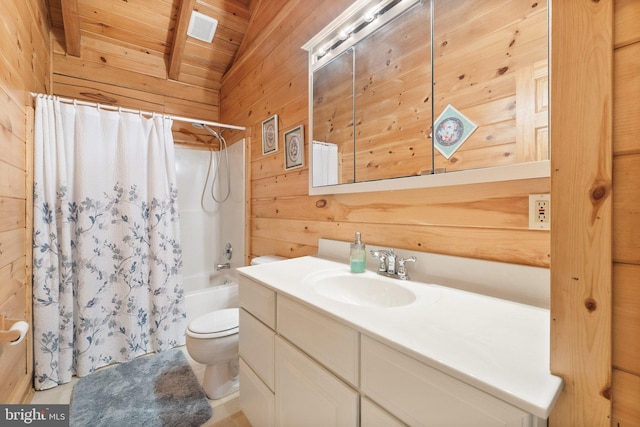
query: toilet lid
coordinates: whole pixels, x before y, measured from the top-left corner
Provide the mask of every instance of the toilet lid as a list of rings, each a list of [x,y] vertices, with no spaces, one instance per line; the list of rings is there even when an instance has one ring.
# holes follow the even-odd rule
[[[190,336],[198,335],[202,335],[202,338],[211,338],[227,336],[237,333],[239,328],[239,308],[231,308],[211,312],[201,316],[191,321],[188,327],[188,331]]]

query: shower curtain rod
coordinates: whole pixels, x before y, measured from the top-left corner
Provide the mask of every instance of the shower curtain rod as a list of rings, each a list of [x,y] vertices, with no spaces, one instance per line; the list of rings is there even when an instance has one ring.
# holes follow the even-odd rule
[[[159,115],[173,119],[173,120],[191,123],[197,123],[211,126],[237,130],[245,130],[245,127],[225,124],[209,121],[201,120],[178,116],[131,109],[103,104],[84,101],[73,99],[65,98],[53,95],[40,94],[31,92],[30,93],[32,97],[43,96],[55,96],[59,101],[70,104],[82,105],[116,111],[120,111],[151,116]]]

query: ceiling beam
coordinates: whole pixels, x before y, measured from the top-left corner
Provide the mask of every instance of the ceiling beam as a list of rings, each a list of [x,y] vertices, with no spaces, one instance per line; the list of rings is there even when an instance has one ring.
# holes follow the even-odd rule
[[[67,54],[73,56],[80,57],[80,50],[81,41],[80,24],[78,10],[78,0],[61,0],[61,4]]]
[[[195,4],[195,0],[181,0],[178,15],[174,32],[174,38],[171,49],[168,70],[168,78],[174,80],[178,80],[185,46],[187,37],[187,31],[191,15]]]

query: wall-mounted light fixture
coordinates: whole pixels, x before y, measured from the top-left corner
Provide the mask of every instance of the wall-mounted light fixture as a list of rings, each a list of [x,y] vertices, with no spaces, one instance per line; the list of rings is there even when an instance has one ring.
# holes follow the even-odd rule
[[[302,47],[304,49],[312,52],[312,60],[314,64],[322,64],[343,52],[380,27],[397,16],[420,0],[358,0],[348,9],[319,34]]]

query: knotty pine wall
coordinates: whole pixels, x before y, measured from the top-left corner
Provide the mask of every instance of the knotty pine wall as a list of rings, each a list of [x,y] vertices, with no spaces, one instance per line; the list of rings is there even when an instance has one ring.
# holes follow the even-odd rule
[[[186,82],[172,80],[167,77],[167,61],[165,54],[166,46],[160,43],[151,46],[144,34],[129,33],[129,40],[125,42],[118,41],[119,33],[127,30],[115,25],[100,35],[86,31],[82,32],[81,52],[80,57],[67,55],[65,49],[65,36],[60,24],[52,28],[52,71],[53,95],[154,112],[212,121],[219,120],[219,85],[215,82],[192,81]],[[137,7],[142,10],[148,9],[148,25],[162,31],[169,27],[171,14],[176,13],[170,3],[145,0]],[[198,146],[216,141],[206,131],[193,128],[190,124],[175,121],[172,130],[175,143]],[[53,23],[62,23],[62,10],[52,6],[51,17]],[[98,12],[108,15],[115,5],[103,1]]]
[[[311,254],[317,252],[317,242],[320,237],[350,241],[356,231],[360,231],[366,243],[392,246],[402,248],[549,267],[549,232],[528,230],[528,193],[549,193],[551,184],[545,179],[402,191],[309,197],[308,192],[308,166],[290,171],[284,171],[283,133],[301,124],[308,128],[308,90],[307,57],[301,46],[351,4],[350,0],[321,0],[311,8],[305,0],[280,0],[278,6],[263,0],[258,5],[246,34],[241,55],[223,81],[221,92],[221,120],[246,126],[251,137],[250,164],[250,256],[273,254],[289,257]],[[261,122],[274,114],[279,116],[279,151],[266,157],[261,154]],[[304,155],[308,155],[309,143],[306,139]]]
[[[613,165],[613,303],[613,348],[612,352],[613,372],[613,427],[640,426],[640,193],[638,187],[640,177],[640,2],[633,0],[615,0],[614,30]]]
[[[47,92],[50,88],[50,52],[48,13],[44,0],[3,0],[0,18],[0,113],[0,313],[11,319],[26,319],[31,325],[30,251],[31,247],[29,206],[31,198],[30,180],[32,113],[30,91]],[[32,342],[30,332],[28,337],[16,346],[0,345],[0,403],[24,403],[29,401],[32,393]]]
[[[579,175],[585,166],[574,160],[574,154],[584,149],[587,170],[600,177],[602,193],[578,193],[570,179],[558,178],[560,216],[552,211],[554,251],[559,260],[552,267],[552,333],[555,337],[551,360],[556,372],[561,373],[568,385],[551,418],[551,426],[605,426],[628,427],[640,425],[640,391],[638,338],[640,329],[638,248],[640,244],[640,201],[637,190],[640,149],[638,145],[638,99],[640,3],[634,0],[572,1],[553,0],[553,17],[559,28],[556,43],[576,53],[578,61],[555,68],[558,78],[574,83],[568,92],[560,84],[552,94],[551,126],[567,110],[572,120],[562,133],[553,171]],[[276,8],[262,0],[247,33],[247,40],[235,65],[225,77],[221,91],[221,120],[246,125],[251,136],[249,245],[250,255],[276,254],[290,257],[315,253],[318,237],[351,241],[354,231],[361,231],[366,242],[425,251],[549,267],[551,233],[527,230],[527,194],[551,191],[550,180],[546,179],[429,189],[331,196],[308,196],[308,168],[285,172],[282,148],[274,155],[261,155],[261,121],[278,113],[280,134],[300,124],[307,125],[307,57],[300,47],[352,2],[348,0],[323,0],[311,12],[305,0],[281,0]],[[579,105],[611,101],[611,66],[607,72],[607,54],[598,58],[603,47],[609,46],[614,3],[616,21],[614,166],[613,207],[611,203],[611,110],[590,107],[585,115]],[[588,279],[577,300],[562,297],[564,276],[571,280],[574,268]],[[612,240],[614,291],[612,304],[610,269],[601,263],[611,261]],[[585,150],[583,126],[596,132],[586,135],[589,143]],[[595,76],[590,70],[595,63],[605,71]],[[591,41],[596,40],[598,52],[593,56]]]
[[[272,253],[291,257],[315,252],[319,236],[349,241],[356,230],[362,231],[366,242],[428,251],[550,267],[550,235],[546,232],[526,230],[526,195],[551,191],[548,179],[504,183],[470,185],[444,189],[429,189],[347,195],[309,197],[307,193],[308,168],[284,172],[282,147],[275,156],[262,156],[260,145],[261,121],[277,112],[280,118],[280,133],[307,122],[307,59],[300,46],[352,2],[348,0],[326,0],[319,2],[311,14],[306,0],[281,0],[277,2],[261,0],[240,52],[240,58],[223,83],[219,120],[249,126],[251,167],[248,189],[250,193],[250,256]],[[638,339],[640,334],[639,293],[640,262],[637,249],[640,245],[640,201],[636,186],[640,179],[639,110],[640,4],[634,0],[615,0],[615,49],[613,155],[613,387],[601,393],[613,400],[612,426],[640,426],[640,369]],[[29,91],[56,92],[50,85],[46,9],[40,0],[4,0],[0,29],[0,95],[5,102],[0,114],[0,178],[0,311],[30,316],[30,300],[26,267],[29,263],[27,213],[29,192],[24,183],[29,174]],[[117,100],[130,99],[124,106],[158,110],[150,105],[172,104],[173,96],[166,97],[165,82],[119,68],[109,68],[101,61],[63,57],[61,46],[54,40],[54,80],[61,96],[82,95],[89,88]],[[30,389],[31,357],[26,347],[18,357],[0,348],[0,402],[23,402]],[[552,419],[556,426],[605,425],[600,418],[588,418],[591,408],[579,401]],[[579,362],[586,354],[565,351],[567,357],[583,369],[582,378],[591,376],[589,364],[600,361]],[[564,321],[576,326],[576,309],[569,306]],[[599,390],[577,390],[573,394],[598,394]],[[215,109],[217,104],[209,98],[198,98]],[[572,70],[574,79],[591,74]],[[562,227],[556,227],[553,234],[564,238]],[[16,364],[24,363],[24,371],[15,369]],[[553,269],[564,270],[566,266],[555,264]],[[575,418],[589,421],[579,425]]]

